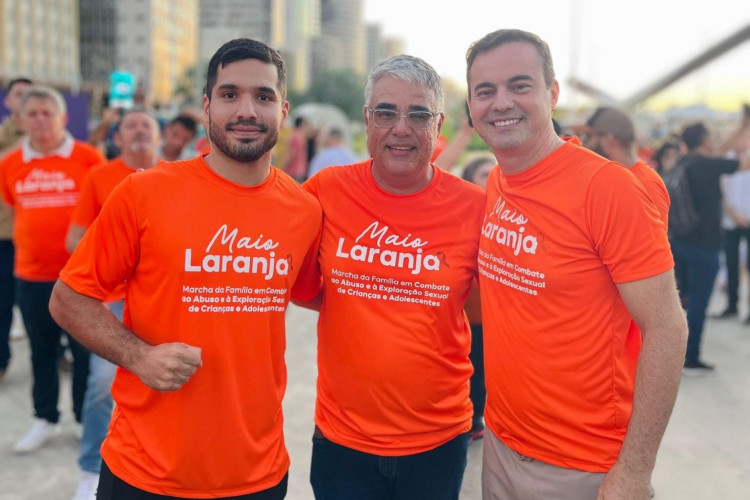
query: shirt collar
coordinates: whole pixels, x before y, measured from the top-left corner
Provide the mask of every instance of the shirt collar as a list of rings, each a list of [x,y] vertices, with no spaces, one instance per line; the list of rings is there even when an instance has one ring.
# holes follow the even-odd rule
[[[21,144],[22,152],[22,160],[24,163],[28,163],[36,159],[41,159],[46,157],[57,156],[68,159],[71,156],[73,151],[75,142],[70,133],[66,131],[64,139],[60,146],[46,155],[33,149],[30,144],[30,140],[28,136],[24,137]]]

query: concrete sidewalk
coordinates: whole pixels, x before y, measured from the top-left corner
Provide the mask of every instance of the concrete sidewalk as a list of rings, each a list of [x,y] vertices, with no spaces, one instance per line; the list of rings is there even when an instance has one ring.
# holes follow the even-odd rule
[[[705,359],[718,365],[716,373],[702,378],[683,378],[677,404],[660,452],[653,480],[658,500],[747,500],[750,496],[750,327],[735,321],[708,320],[703,349]],[[5,379],[0,386],[0,500],[70,500],[78,481],[78,441],[70,401],[70,378],[64,375],[61,404],[63,433],[47,446],[33,453],[19,456],[11,453],[12,444],[28,430],[31,414],[31,380],[28,342],[24,339],[12,342],[13,360]],[[288,500],[313,500],[313,494],[308,482],[315,392],[316,362],[315,313],[291,306],[288,315],[287,360],[289,376],[285,405],[285,424],[287,445],[292,459]],[[461,500],[480,500],[481,441],[470,447]]]

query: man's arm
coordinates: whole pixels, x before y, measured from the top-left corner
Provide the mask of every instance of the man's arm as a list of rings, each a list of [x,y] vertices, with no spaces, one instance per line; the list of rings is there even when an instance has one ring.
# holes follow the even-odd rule
[[[66,235],[66,248],[69,253],[73,253],[73,252],[84,235],[87,229],[74,223],[71,224]]]
[[[461,128],[457,133],[453,140],[447,145],[443,151],[434,162],[435,165],[444,170],[449,171],[454,168],[465,151],[471,140],[474,135],[474,128],[468,125],[468,120],[465,118]]]
[[[78,293],[59,279],[54,287],[50,303],[50,311],[56,322],[92,352],[124,368],[138,376],[145,385],[157,391],[175,391],[182,387],[202,364],[201,359],[201,349],[182,343],[166,343],[153,346],[145,342],[118,321],[102,302]]]
[[[106,154],[106,144],[105,144],[108,132],[112,125],[118,122],[120,118],[120,111],[115,108],[106,108],[103,111],[101,120],[97,127],[89,134],[87,142],[99,149],[102,154]]]
[[[642,332],[643,343],[637,366],[635,385],[633,409],[624,442],[617,461],[607,475],[599,491],[598,500],[647,500],[650,495],[650,481],[658,449],[676,399],[686,347],[687,327],[676,290],[673,272],[669,271],[653,277],[629,283],[618,284],[618,290],[629,312]]]

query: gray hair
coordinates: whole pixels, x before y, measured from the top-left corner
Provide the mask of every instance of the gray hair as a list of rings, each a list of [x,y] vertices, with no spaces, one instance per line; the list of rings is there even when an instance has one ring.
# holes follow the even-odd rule
[[[407,55],[397,55],[377,64],[369,74],[365,89],[365,102],[368,103],[375,85],[382,77],[389,76],[411,83],[417,83],[432,91],[434,111],[442,112],[444,102],[442,81],[435,69],[423,60],[419,58]]]
[[[48,99],[54,102],[59,111],[63,114],[67,114],[67,108],[66,103],[62,95],[56,90],[50,87],[36,85],[29,88],[24,94],[21,101],[20,109],[23,110],[30,99]]]

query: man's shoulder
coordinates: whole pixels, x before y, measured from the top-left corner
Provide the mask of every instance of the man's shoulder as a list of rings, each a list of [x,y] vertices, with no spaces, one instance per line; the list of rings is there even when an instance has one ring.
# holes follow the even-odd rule
[[[74,142],[74,151],[79,152],[83,154],[89,154],[97,156],[102,156],[101,152],[94,146],[86,142],[75,139]]]
[[[0,168],[6,168],[13,165],[23,164],[22,151],[20,147],[0,158]]]
[[[631,167],[631,172],[642,182],[652,182],[657,184],[664,185],[664,183],[660,175],[652,168],[642,161],[639,161]]]
[[[439,169],[439,167],[434,166],[440,176],[438,180],[440,182],[442,189],[456,197],[461,198],[466,197],[478,201],[482,201],[486,198],[486,194],[484,190],[478,186],[455,175],[447,171]]]
[[[347,184],[352,182],[363,174],[366,173],[369,161],[370,160],[342,165],[331,166],[323,169],[313,176],[319,184],[333,184],[342,183]]]

